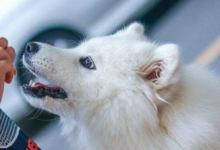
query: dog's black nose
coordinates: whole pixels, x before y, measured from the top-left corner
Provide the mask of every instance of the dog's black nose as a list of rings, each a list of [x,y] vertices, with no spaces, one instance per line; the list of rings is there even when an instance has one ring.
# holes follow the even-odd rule
[[[40,48],[38,44],[33,42],[29,42],[26,46],[25,49],[25,53],[28,54],[32,54],[37,52],[41,49]]]
[[[29,69],[34,70],[32,59],[33,56],[41,49],[40,45],[34,42],[30,42],[26,45],[23,60],[28,67]]]

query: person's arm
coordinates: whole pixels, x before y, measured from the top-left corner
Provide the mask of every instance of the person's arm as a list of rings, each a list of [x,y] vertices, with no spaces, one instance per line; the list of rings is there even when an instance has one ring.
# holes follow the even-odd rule
[[[8,83],[8,84],[12,82],[13,76],[13,62],[15,58],[15,51],[13,47],[8,47],[8,41],[4,38],[0,38],[0,103],[1,101],[4,88],[4,82]]]

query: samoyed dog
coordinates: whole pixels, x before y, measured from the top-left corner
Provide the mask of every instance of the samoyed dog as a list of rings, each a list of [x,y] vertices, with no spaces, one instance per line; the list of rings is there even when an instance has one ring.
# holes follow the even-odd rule
[[[220,80],[216,75],[204,68],[194,65],[185,66],[181,64],[179,47],[174,44],[169,44],[159,45],[152,42],[144,35],[144,27],[138,23],[132,23],[132,24],[112,35],[90,39],[71,49],[64,49],[56,48],[46,44],[33,42],[27,44],[23,58],[23,63],[34,75],[39,76],[49,81],[52,84],[46,85],[31,81],[29,85],[22,85],[22,92],[29,103],[34,106],[56,114],[60,116],[63,127],[63,133],[68,139],[74,150],[220,150]]]

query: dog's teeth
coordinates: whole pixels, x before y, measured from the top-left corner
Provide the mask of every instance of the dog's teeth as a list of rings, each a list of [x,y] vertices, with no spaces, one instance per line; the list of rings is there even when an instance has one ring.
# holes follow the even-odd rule
[[[35,87],[36,83],[34,81],[31,86],[31,87]]]
[[[33,82],[33,80],[31,80],[30,79],[29,86],[32,86]]]

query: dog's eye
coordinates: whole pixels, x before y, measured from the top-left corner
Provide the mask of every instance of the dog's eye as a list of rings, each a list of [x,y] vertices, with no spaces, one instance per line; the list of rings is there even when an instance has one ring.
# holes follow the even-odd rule
[[[80,62],[85,68],[90,69],[96,69],[96,67],[91,57],[89,55],[88,57],[80,58],[79,62],[80,60]]]

